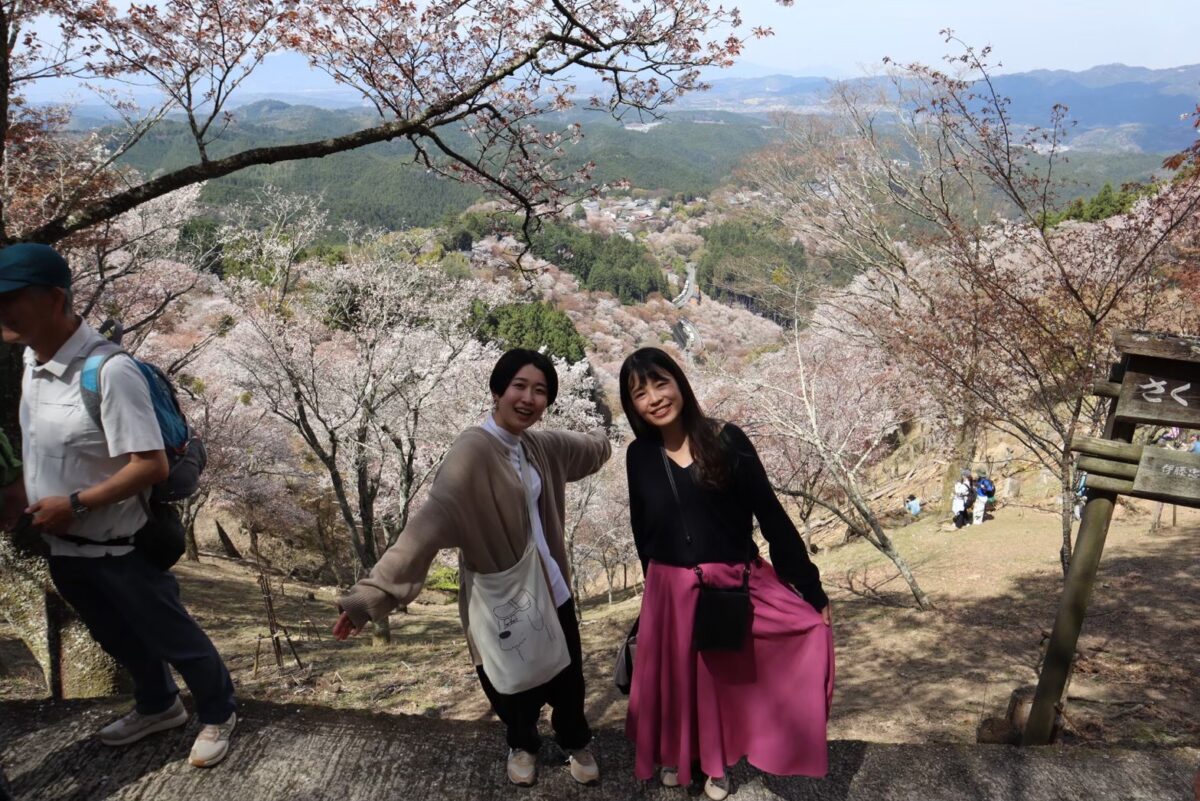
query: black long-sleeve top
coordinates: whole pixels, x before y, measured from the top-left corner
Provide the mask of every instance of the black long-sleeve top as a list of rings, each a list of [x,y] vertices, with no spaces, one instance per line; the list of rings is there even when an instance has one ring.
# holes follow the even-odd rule
[[[759,555],[752,534],[752,517],[757,520],[769,548],[770,560],[778,575],[793,586],[818,611],[829,603],[821,586],[818,568],[810,560],[802,539],[775,494],[753,444],[739,427],[726,423],[720,435],[733,462],[731,486],[719,491],[704,487],[693,481],[693,467],[682,468],[669,459],[664,467],[660,442],[644,438],[635,440],[627,449],[627,471],[632,529],[639,557],[645,569],[649,561],[688,567],[707,562],[744,562]],[[677,505],[666,471],[671,469],[680,498]]]

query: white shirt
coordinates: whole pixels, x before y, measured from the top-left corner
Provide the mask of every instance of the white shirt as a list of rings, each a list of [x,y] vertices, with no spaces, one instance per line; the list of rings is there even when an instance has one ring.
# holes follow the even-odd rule
[[[969,487],[965,482],[961,481],[956,482],[953,488],[952,507],[952,511],[957,513],[965,510],[967,497],[970,491]]]
[[[79,392],[83,363],[94,345],[105,340],[93,329],[83,322],[48,362],[38,365],[33,350],[26,348],[20,411],[25,486],[30,504],[51,496],[67,496],[105,481],[125,466],[131,453],[163,449],[162,437],[144,376],[131,358],[116,355],[105,364],[101,378],[103,431],[88,415]],[[139,499],[135,497],[110,505],[93,509],[81,520],[73,521],[67,533],[99,542],[131,536],[148,520]],[[44,533],[52,555],[96,557],[129,553],[131,546],[78,545]]]
[[[507,446],[511,463],[525,486],[527,502],[532,523],[533,535],[549,577],[555,606],[560,606],[570,599],[571,595],[570,589],[557,562],[551,556],[546,540],[539,509],[539,502],[542,489],[541,476],[525,456],[524,449],[519,437],[504,429],[496,423],[490,414],[483,424],[483,428]],[[528,470],[523,470],[523,463],[530,466]]]

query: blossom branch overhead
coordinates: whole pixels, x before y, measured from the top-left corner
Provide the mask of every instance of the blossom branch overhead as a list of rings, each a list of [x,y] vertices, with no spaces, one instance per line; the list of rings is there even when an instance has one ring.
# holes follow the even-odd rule
[[[113,82],[153,89],[163,99],[154,109],[138,111],[117,99],[131,135],[111,142],[107,165],[145,137],[168,113],[183,116],[194,148],[194,162],[150,179],[126,178],[46,209],[39,219],[5,220],[0,239],[56,242],[177,189],[253,166],[323,156],[383,141],[408,140],[419,164],[454,179],[474,183],[534,218],[589,190],[591,165],[569,166],[566,148],[582,134],[577,126],[554,121],[551,115],[582,105],[619,117],[632,112],[654,115],[686,93],[702,90],[701,69],[731,66],[747,40],[772,34],[760,26],[742,35],[740,12],[701,0],[532,0],[516,3],[499,0],[412,2],[408,0],[251,0],[167,0],[118,11],[110,3],[11,5],[10,30],[28,34],[9,38],[0,63],[0,82],[14,88],[42,77],[72,75],[97,91]],[[282,143],[230,153],[217,147],[235,115],[228,102],[269,54],[286,51],[306,55],[311,66],[358,93],[375,112],[375,121],[357,130],[325,139]],[[52,52],[31,30],[36,13],[59,20],[63,52]]]

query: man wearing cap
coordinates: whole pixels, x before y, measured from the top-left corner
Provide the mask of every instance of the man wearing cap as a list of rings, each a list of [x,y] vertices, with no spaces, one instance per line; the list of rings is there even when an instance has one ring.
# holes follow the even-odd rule
[[[0,249],[0,340],[26,345],[20,412],[27,512],[50,548],[49,568],[54,584],[104,650],[133,675],[136,710],[100,730],[100,742],[114,746],[132,743],[152,733],[185,725],[188,718],[168,666],[174,667],[191,690],[202,728],[188,758],[193,766],[211,766],[225,757],[236,721],[234,693],[229,673],[212,643],[180,603],[178,583],[171,573],[154,568],[132,545],[132,536],[148,522],[142,495],[168,475],[168,464],[147,384],[132,358],[107,359],[101,377],[101,424],[96,426],[83,406],[79,381],[86,356],[105,340],[72,311],[71,273],[65,260],[49,246],[24,243]]]

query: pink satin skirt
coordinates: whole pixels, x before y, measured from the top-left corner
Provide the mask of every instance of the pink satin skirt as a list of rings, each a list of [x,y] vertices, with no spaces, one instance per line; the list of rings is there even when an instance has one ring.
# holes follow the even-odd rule
[[[654,777],[656,765],[678,768],[681,784],[690,784],[695,764],[708,776],[718,777],[744,757],[759,770],[776,775],[823,777],[829,768],[826,730],[834,683],[834,651],[831,631],[815,609],[779,578],[770,564],[760,560],[752,566],[749,584],[753,614],[750,637],[740,652],[696,652],[691,645],[698,579],[693,569],[651,562],[647,571],[625,734],[635,743],[635,775],[643,781]],[[706,583],[726,587],[741,585],[741,564],[701,564]]]

